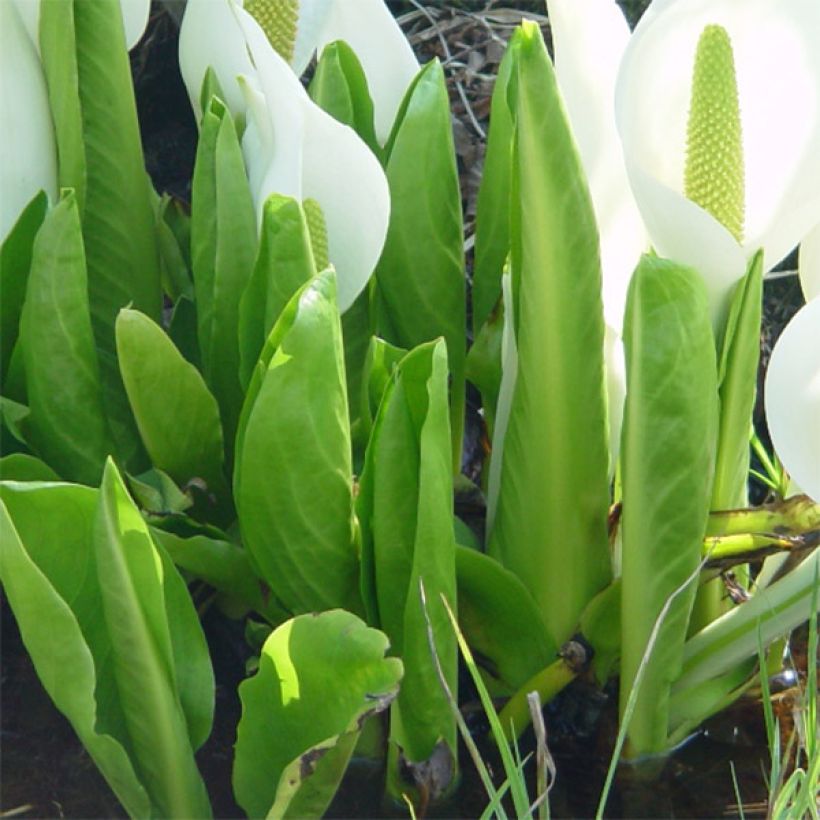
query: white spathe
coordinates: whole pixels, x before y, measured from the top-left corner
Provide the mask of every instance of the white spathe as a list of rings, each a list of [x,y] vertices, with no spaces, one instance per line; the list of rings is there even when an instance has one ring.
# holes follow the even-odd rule
[[[301,75],[316,52],[320,53],[327,44],[339,40],[346,42],[356,54],[362,66],[374,105],[375,133],[382,145],[387,140],[396,114],[407,89],[419,70],[419,65],[408,41],[383,0],[300,0],[297,33],[292,64],[296,74]]]
[[[258,23],[234,0],[189,0],[181,31],[180,60],[191,100],[197,99],[204,73],[194,72],[186,55],[197,54],[198,66],[212,65],[231,112],[247,119],[242,146],[252,194],[260,223],[265,200],[274,193],[301,199],[313,198],[321,205],[327,230],[329,260],[337,270],[339,308],[344,312],[365,287],[381,254],[389,220],[390,200],[387,180],[378,160],[353,130],[337,121],[312,102],[296,75],[271,45]]]
[[[820,296],[816,296],[798,311],[783,331],[772,352],[765,383],[765,408],[768,427],[775,451],[796,485],[816,501],[820,502]]]
[[[150,0],[119,0],[123,21],[126,45],[129,50],[135,46],[142,36],[148,23],[150,8]],[[18,7],[23,22],[33,43],[39,51],[38,29],[41,0],[0,0],[4,4],[8,2],[14,2]]]
[[[654,0],[634,31],[621,61],[616,88],[616,117],[631,185],[653,245],[659,254],[699,269],[706,281],[716,322],[725,314],[732,286],[744,273],[748,259],[762,247],[766,270],[779,262],[820,219],[820,2],[809,0]],[[695,52],[702,30],[713,23],[724,27],[731,40],[736,70],[745,166],[745,229],[742,245],[711,215],[687,199],[683,193],[687,126]]]
[[[799,251],[799,275],[804,296],[807,302],[820,297],[820,223],[802,239]]]
[[[6,237],[24,208],[40,190],[44,190],[53,202],[57,192],[57,164],[55,139],[49,104],[47,88],[37,51],[27,32],[16,5],[8,0],[0,0],[0,132],[4,135],[0,147],[0,242]]]

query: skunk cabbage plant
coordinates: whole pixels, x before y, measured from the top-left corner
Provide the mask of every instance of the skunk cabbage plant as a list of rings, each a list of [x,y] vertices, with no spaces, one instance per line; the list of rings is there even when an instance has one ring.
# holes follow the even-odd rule
[[[252,193],[260,223],[265,202],[272,193],[313,201],[312,213],[320,234],[326,232],[326,256],[338,271],[340,309],[347,310],[365,286],[382,251],[389,217],[389,195],[387,181],[378,161],[357,134],[331,117],[311,101],[295,74],[271,44],[260,24],[234,0],[192,0],[185,11],[180,38],[180,64],[195,110],[206,72],[210,64],[232,115],[245,117],[246,125],[242,145]]]

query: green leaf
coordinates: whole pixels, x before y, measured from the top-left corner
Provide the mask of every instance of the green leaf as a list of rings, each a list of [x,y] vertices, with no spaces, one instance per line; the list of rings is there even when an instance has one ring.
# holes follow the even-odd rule
[[[518,36],[515,65],[516,162],[514,168],[514,197],[513,270],[518,366],[503,446],[500,487],[488,551],[521,579],[536,600],[554,644],[560,646],[574,633],[585,604],[608,583],[610,575],[607,518],[609,499],[603,357],[604,326],[596,223],[580,160],[563,110],[552,67],[537,25],[525,22]]]
[[[0,479],[7,481],[60,481],[59,477],[49,466],[39,459],[24,453],[14,453],[0,458]]]
[[[492,97],[487,145],[477,203],[472,298],[474,334],[478,334],[492,312],[501,295],[501,277],[505,262],[510,250],[510,215],[509,206],[511,195],[512,159],[514,140],[514,115],[508,98],[511,80],[517,67],[522,36],[517,31],[508,44],[506,52],[499,66]]]
[[[257,245],[255,214],[238,137],[230,113],[218,99],[212,99],[203,115],[192,186],[191,251],[198,323],[198,334],[203,373],[219,404],[226,445],[230,448],[233,444],[243,396],[240,380],[239,323],[240,298],[252,273]]]
[[[446,339],[450,371],[452,375],[451,422],[454,473],[459,472],[464,410],[464,363],[466,347],[465,285],[461,203],[452,133],[448,94],[441,65],[435,59],[419,73],[406,97],[388,144],[386,170],[391,196],[391,214],[385,246],[376,271],[380,299],[385,311],[387,324],[380,318],[377,323],[380,334],[390,342],[407,349],[442,336]],[[419,170],[424,169],[425,185],[419,186]]]
[[[336,305],[335,273],[326,270],[297,292],[276,324],[251,379],[237,439],[237,464],[234,483],[243,541],[271,589],[291,612],[300,613],[339,607],[361,611],[358,590],[358,562],[353,540],[353,508],[350,439],[339,314]]]
[[[20,316],[25,296],[35,237],[45,217],[48,207],[48,199],[45,193],[41,191],[29,202],[4,240],[0,249],[0,292],[3,296],[0,300],[0,385],[5,381],[12,352],[18,337]]]
[[[180,489],[170,476],[158,469],[153,468],[137,476],[127,475],[128,487],[135,501],[142,511],[157,515],[171,515],[184,512],[193,506],[193,499]]]
[[[644,255],[632,278],[628,295],[624,334],[627,380],[627,393],[621,451],[623,496],[622,539],[622,596],[621,707],[623,711],[655,623],[666,603],[674,595],[644,673],[628,732],[631,755],[666,751],[670,687],[680,672],[688,621],[697,585],[691,579],[698,566],[708,517],[717,430],[717,369],[705,285],[696,271],[666,260]]]
[[[359,388],[358,401],[359,409],[357,414],[360,420],[359,435],[365,442],[369,439],[377,412],[386,387],[390,381],[395,368],[408,351],[390,344],[379,337],[373,336],[369,341]]]
[[[207,794],[192,753],[209,734],[213,707],[213,679],[206,645],[193,604],[182,581],[164,552],[156,547],[138,510],[132,503],[112,461],[107,462],[93,526],[93,540],[105,623],[114,649],[112,670],[134,756],[135,769],[153,794],[161,817],[210,817]]]
[[[155,541],[162,546],[177,566],[214,587],[218,591],[264,615],[279,620],[287,617],[283,611],[277,612],[272,602],[266,601],[260,582],[251,565],[245,550],[229,541],[198,535],[187,538],[153,527],[150,532]]]
[[[229,490],[222,470],[223,450],[222,432],[217,404],[196,368],[186,361],[163,330],[149,318],[137,311],[124,309],[120,312],[116,326],[117,350],[124,383],[142,439],[154,466],[169,474],[179,485],[185,485],[195,478],[204,480],[208,493],[214,494],[224,504],[228,503]]]
[[[760,333],[763,287],[763,266],[762,251],[753,258],[745,277],[738,285],[731,305],[720,356],[718,376],[720,408],[719,432],[714,485],[712,493],[712,508],[718,510],[747,506],[747,488],[750,456],[749,437],[755,400],[758,367],[760,354]]]
[[[350,420],[354,451],[354,469],[359,473],[373,416],[366,414],[366,409],[362,403],[362,393],[364,384],[367,379],[368,355],[375,330],[373,326],[374,314],[371,305],[374,281],[368,286],[341,317]]]
[[[383,657],[389,645],[386,637],[348,612],[335,610],[315,615],[304,615],[286,622],[270,635],[263,646],[257,674],[240,685],[239,692],[244,711],[238,727],[233,780],[236,799],[250,817],[320,817],[335,793],[365,719],[385,709],[396,695],[403,668],[399,659]]]
[[[55,703],[68,719],[131,816],[209,816],[210,810],[203,785],[194,764],[192,748],[200,745],[209,731],[213,702],[213,679],[204,637],[186,587],[165,555],[153,546],[138,511],[133,507],[109,461],[102,491],[73,485],[11,482],[0,484],[0,495],[3,501],[0,546],[0,576],[40,678]]]
[[[118,310],[128,304],[159,321],[161,308],[160,266],[151,185],[145,170],[129,62],[119,3],[75,1],[41,4],[40,41],[58,143],[60,187],[76,189],[87,260],[89,304],[99,358],[106,411],[122,459],[139,459],[138,440],[120,378],[115,355],[114,324]]]
[[[459,546],[456,550],[456,565],[458,588],[458,617],[459,625],[482,670],[489,676],[500,694],[511,694],[556,658],[557,648],[548,636],[540,613],[529,592],[519,579],[489,556],[475,550]]]
[[[100,606],[90,535],[96,490],[68,485],[28,485],[23,492],[10,485],[0,487],[4,503],[0,503],[0,578],[38,676],[58,709],[66,716],[113,791],[132,817],[149,817],[153,803],[136,774],[128,752],[128,740],[115,690],[107,683],[103,652],[112,650],[104,629],[94,629],[94,620],[99,618]],[[64,595],[62,587],[73,578],[81,580]],[[45,512],[42,528],[30,519]],[[62,568],[55,561],[59,554],[68,561]],[[22,496],[13,507],[8,497]],[[37,496],[48,497],[44,505]],[[48,535],[54,537],[49,550]]]
[[[94,486],[99,482],[105,461],[113,446],[104,414],[97,358],[89,313],[85,260],[76,197],[69,191],[47,216],[34,243],[26,299],[21,318],[20,331],[30,414],[24,424],[24,433],[36,452],[64,478]]]
[[[429,603],[429,613],[441,663],[452,692],[457,690],[457,652],[455,638],[440,596],[456,603],[455,556],[452,499],[452,476],[449,464],[446,352],[442,341],[423,345],[402,358],[384,395],[367,450],[357,504],[362,533],[362,588],[370,619],[387,633],[394,651],[405,663],[405,676],[391,723],[391,739],[411,764],[430,759],[442,739],[454,760],[456,749],[456,724],[444,693],[439,686],[430,686],[437,677],[427,638],[427,630],[418,584],[423,579]]]
[[[197,332],[198,327],[196,308],[194,301],[184,295],[179,298],[174,306],[168,329],[168,333],[175,346],[188,362],[201,371],[201,360]]]
[[[165,193],[157,204],[156,225],[162,275],[162,284],[164,292],[175,302],[183,295],[193,300],[194,294],[190,270],[190,217],[184,215],[178,202]]]
[[[604,686],[620,655],[621,637],[621,585],[620,578],[616,578],[610,585],[592,599],[582,614],[580,622],[580,630],[586,640],[593,648],[592,667],[599,685]]]
[[[373,103],[362,66],[354,52],[345,41],[337,41],[329,44],[323,49],[308,89],[311,99],[324,110],[340,122],[353,128],[376,156],[380,157],[382,152],[375,135]]]
[[[505,322],[503,301],[498,299],[496,306],[478,332],[466,357],[466,378],[481,391],[482,407],[488,434],[491,439],[495,425],[495,418],[502,380],[502,343]]]
[[[293,198],[272,194],[264,204],[258,253],[251,276],[240,300],[238,326],[241,382],[246,388],[265,342],[281,312],[294,293],[316,274],[316,270],[307,220],[301,204]]]

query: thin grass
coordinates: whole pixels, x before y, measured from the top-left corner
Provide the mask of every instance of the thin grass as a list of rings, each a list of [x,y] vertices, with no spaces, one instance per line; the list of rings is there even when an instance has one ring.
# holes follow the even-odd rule
[[[820,582],[816,574],[810,611],[808,648],[807,679],[805,688],[801,689],[800,702],[794,730],[783,752],[779,719],[774,715],[763,647],[759,644],[760,677],[765,729],[770,756],[770,770],[766,778],[769,793],[767,817],[779,820],[801,820],[805,818],[820,820],[818,801],[820,797],[820,746],[817,705],[818,700],[817,681],[817,658],[818,640],[817,607]],[[793,751],[795,756],[795,768],[786,778],[786,773]]]
[[[428,641],[439,679],[454,715],[460,732],[488,795],[489,803],[481,818],[497,817],[501,820],[507,820],[507,815],[503,805],[503,799],[508,793],[512,801],[516,817],[526,820],[532,820],[532,807],[543,806],[546,801],[546,795],[531,805],[523,769],[532,755],[522,758],[516,742],[511,749],[497,713],[470,650],[458,625],[457,620],[446,598],[442,594],[442,600],[466,666],[476,687],[494,739],[499,750],[506,778],[500,787],[496,788],[459,709],[458,704],[444,677],[439,660],[427,607],[427,602],[423,582],[419,582],[422,606],[427,626]]]

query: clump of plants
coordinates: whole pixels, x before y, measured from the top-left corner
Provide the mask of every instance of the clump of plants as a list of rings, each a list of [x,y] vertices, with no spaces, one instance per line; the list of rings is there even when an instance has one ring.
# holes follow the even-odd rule
[[[385,759],[387,797],[421,806],[449,794],[457,784],[458,648],[451,612],[489,693],[505,702],[496,725],[514,741],[541,706],[584,670],[569,650],[572,639],[592,648],[592,671],[601,684],[618,675],[625,756],[663,755],[747,688],[758,676],[758,654],[817,613],[820,515],[820,227],[820,120],[807,117],[776,131],[770,123],[815,104],[820,92],[820,9],[804,3],[654,2],[633,33],[611,0],[548,0],[556,62],[533,22],[516,30],[498,72],[478,211],[471,293],[474,344],[467,352],[466,276],[459,186],[443,70],[436,60],[421,67],[383,3],[188,0],[180,35],[180,65],[200,127],[190,209],[154,193],[145,173],[126,51],[146,26],[148,3],[70,0],[0,3],[4,95],[19,102],[3,152],[0,578],[39,676],[131,817],[207,817],[212,810],[193,755],[212,731],[214,674],[189,583],[205,583],[225,616],[245,620],[258,658],[238,692],[242,702],[233,766],[234,797],[249,816],[321,816],[363,743]],[[768,455],[752,432],[764,274],[798,243],[806,300],[773,351],[766,388],[767,418],[777,456]],[[488,514],[483,542],[456,517],[467,380],[480,389],[489,450],[481,480]],[[748,506],[750,436],[761,455],[770,503]],[[307,90],[298,77],[318,57]]]

